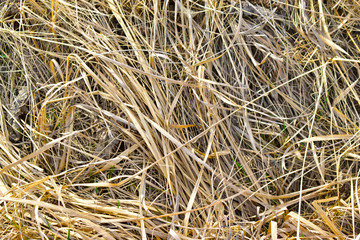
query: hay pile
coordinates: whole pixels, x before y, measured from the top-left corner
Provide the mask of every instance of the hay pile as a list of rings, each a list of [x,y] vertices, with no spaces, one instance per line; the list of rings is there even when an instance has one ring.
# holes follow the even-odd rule
[[[357,1],[310,0],[227,1],[53,0],[1,0],[0,5],[0,102],[0,207],[1,239],[248,239],[327,238],[332,239],[359,238],[360,229],[359,168],[360,151],[359,146],[360,104],[359,91],[359,25],[360,9]]]

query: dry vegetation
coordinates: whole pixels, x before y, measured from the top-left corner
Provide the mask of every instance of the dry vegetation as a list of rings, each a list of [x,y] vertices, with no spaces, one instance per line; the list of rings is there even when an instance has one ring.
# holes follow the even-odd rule
[[[0,239],[280,239],[297,238],[310,239],[359,239],[360,230],[359,165],[360,156],[359,139],[360,122],[359,57],[360,8],[356,0],[306,0],[230,1],[60,0],[0,0],[0,129]]]

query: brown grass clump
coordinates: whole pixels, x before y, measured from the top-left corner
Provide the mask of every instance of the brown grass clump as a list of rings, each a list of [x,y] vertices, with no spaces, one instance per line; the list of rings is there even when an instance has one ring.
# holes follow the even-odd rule
[[[0,239],[296,239],[360,239],[359,159],[360,101],[359,92],[360,62],[359,33],[360,8],[357,1],[293,0],[231,1],[51,0],[1,0],[0,5],[0,102],[0,181]]]

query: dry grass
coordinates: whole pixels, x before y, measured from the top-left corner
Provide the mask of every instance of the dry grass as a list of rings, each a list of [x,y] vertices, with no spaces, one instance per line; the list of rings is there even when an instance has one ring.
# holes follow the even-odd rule
[[[0,5],[0,99],[2,107],[0,111],[0,231],[1,239],[292,239],[360,239],[359,161],[360,100],[359,93],[360,62],[359,35],[360,5],[354,0],[191,1],[93,0],[1,0]]]

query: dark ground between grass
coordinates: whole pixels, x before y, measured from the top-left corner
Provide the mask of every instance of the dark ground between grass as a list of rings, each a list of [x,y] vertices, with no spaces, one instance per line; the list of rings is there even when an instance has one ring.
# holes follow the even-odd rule
[[[325,0],[192,1],[48,0],[1,0],[0,5],[0,172],[0,239],[296,239],[360,239],[359,150],[360,112],[359,82],[360,73],[359,60],[360,5],[356,0],[335,1]]]

